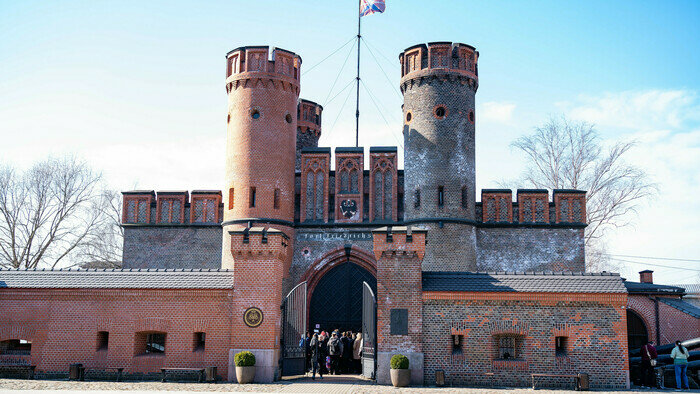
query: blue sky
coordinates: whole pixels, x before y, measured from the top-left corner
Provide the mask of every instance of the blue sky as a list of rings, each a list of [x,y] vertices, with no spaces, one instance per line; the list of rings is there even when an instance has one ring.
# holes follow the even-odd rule
[[[354,56],[350,43],[325,62],[306,72],[356,34],[356,1],[217,1],[213,2],[143,1],[100,2],[96,1],[0,1],[0,160],[24,166],[49,154],[77,153],[99,168],[113,188],[191,189],[220,187],[223,178],[226,101],[224,86],[224,56],[229,49],[244,45],[273,45],[294,51],[302,56],[302,97],[325,105],[322,146],[345,146],[354,144],[354,111],[350,89],[340,91],[354,78]],[[641,207],[634,225],[611,233],[607,245],[617,254],[700,259],[700,170],[700,1],[527,1],[426,1],[387,0],[387,12],[363,18],[363,34],[379,64],[363,46],[362,78],[377,101],[376,106],[362,88],[361,146],[401,144],[401,98],[397,90],[399,75],[397,55],[409,45],[433,41],[457,41],[474,45],[479,51],[480,86],[477,96],[477,186],[494,187],[499,180],[516,177],[522,169],[522,159],[507,144],[556,113],[595,123],[604,139],[636,139],[639,143],[628,159],[648,170],[662,189],[658,197]],[[648,266],[657,271],[657,280],[669,283],[699,282],[698,272]],[[654,263],[700,269],[700,262],[658,262]],[[631,278],[645,265],[627,264],[622,273]],[[338,72],[350,52],[345,68]]]

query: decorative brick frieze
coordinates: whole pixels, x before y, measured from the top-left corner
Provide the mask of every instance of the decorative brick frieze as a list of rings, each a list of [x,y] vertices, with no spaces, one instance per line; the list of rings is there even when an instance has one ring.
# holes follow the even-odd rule
[[[340,223],[359,222],[363,222],[364,206],[364,152],[362,147],[352,148],[337,147],[335,151],[336,174],[335,179],[335,221]]]
[[[483,222],[513,222],[512,201],[512,191],[508,189],[483,189],[481,195],[483,215]]]
[[[159,191],[157,194],[156,224],[185,224],[185,207],[189,202],[189,195],[187,191]]]
[[[398,221],[398,215],[397,209],[398,203],[398,175],[397,152],[396,147],[370,147],[370,165],[369,182],[370,186],[369,205],[369,221]]]
[[[578,190],[567,190],[555,189],[553,192],[553,196],[555,207],[555,223],[586,223],[586,192]]]
[[[328,222],[329,175],[330,167],[330,148],[303,148],[301,155],[301,165],[300,216],[300,222]]]
[[[151,206],[155,199],[155,191],[129,191],[127,192],[122,192],[123,198],[122,223],[127,224],[137,223],[140,224],[147,224],[151,223]]]
[[[539,223],[550,223],[549,212],[549,195],[547,189],[518,189],[517,191],[518,221],[522,223],[526,222]]]
[[[195,190],[191,193],[190,216],[190,223],[221,223],[220,212],[220,207],[222,199],[222,195],[221,191]]]

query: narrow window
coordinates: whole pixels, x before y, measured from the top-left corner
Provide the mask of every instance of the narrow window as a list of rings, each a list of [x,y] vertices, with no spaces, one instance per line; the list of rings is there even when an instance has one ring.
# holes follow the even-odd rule
[[[416,189],[414,193],[414,208],[419,208],[420,206],[420,189]]]
[[[438,186],[438,207],[443,207],[444,205],[444,187],[442,186]]]
[[[555,353],[557,357],[563,357],[567,356],[567,337],[560,336],[555,338]]]
[[[250,187],[250,194],[249,199],[250,207],[252,208],[256,206],[256,188],[254,187]]]
[[[204,351],[205,349],[205,333],[203,332],[195,332],[194,335],[193,347],[193,351]]]
[[[106,350],[108,349],[109,341],[109,332],[105,331],[99,331],[97,334],[97,350]]]
[[[234,188],[230,188],[229,191],[228,209],[231,210],[234,208]]]
[[[468,208],[468,200],[467,187],[465,186],[464,185],[461,189],[461,202],[462,208]]]
[[[146,342],[145,353],[150,354],[160,354],[165,352],[165,348],[166,334],[164,333],[149,333],[147,335]]]
[[[452,335],[452,354],[455,355],[459,355],[463,354],[462,344],[463,336],[461,335]]]
[[[274,188],[273,205],[274,209],[279,209],[280,205],[280,189],[276,188],[275,190]]]
[[[499,338],[499,358],[504,360],[509,359],[516,358],[515,349],[516,351],[515,341],[516,341],[515,337],[509,336],[504,336]]]

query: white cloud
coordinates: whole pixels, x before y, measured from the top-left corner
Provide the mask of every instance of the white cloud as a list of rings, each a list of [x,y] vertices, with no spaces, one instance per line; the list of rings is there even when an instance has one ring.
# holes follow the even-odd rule
[[[559,107],[564,110],[570,118],[594,123],[602,129],[611,128],[622,128],[635,131],[664,129],[669,128],[676,129],[682,127],[686,122],[700,120],[700,106],[698,102],[696,93],[688,90],[649,90],[645,91],[628,91],[612,93],[606,93],[601,96],[582,95],[573,102],[558,103]]]
[[[486,102],[480,105],[480,108],[477,113],[480,121],[488,121],[496,123],[511,124],[513,117],[513,113],[516,107],[516,104],[508,102],[500,102],[492,101],[490,102]]]
[[[593,122],[609,142],[621,139],[634,139],[638,144],[626,157],[627,161],[644,169],[659,186],[659,196],[639,207],[638,214],[633,226],[626,227],[610,233],[607,241],[610,253],[617,254],[658,257],[686,258],[691,259],[700,255],[700,246],[697,242],[700,226],[697,219],[700,215],[700,115],[700,101],[696,92],[683,90],[650,90],[607,93],[597,96],[580,96],[574,101],[558,104],[569,118]],[[640,264],[625,263],[623,274],[632,280],[637,280],[636,271],[648,268],[656,271],[655,281],[665,283],[687,283],[693,271],[661,267],[647,264],[674,266],[698,269],[698,264],[647,259],[640,259]]]

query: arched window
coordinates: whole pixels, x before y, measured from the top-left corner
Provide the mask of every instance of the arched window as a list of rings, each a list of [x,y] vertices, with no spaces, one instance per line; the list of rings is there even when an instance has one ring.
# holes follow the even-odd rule
[[[628,344],[630,350],[641,348],[649,340],[647,328],[642,318],[638,314],[627,308],[627,322]]]

